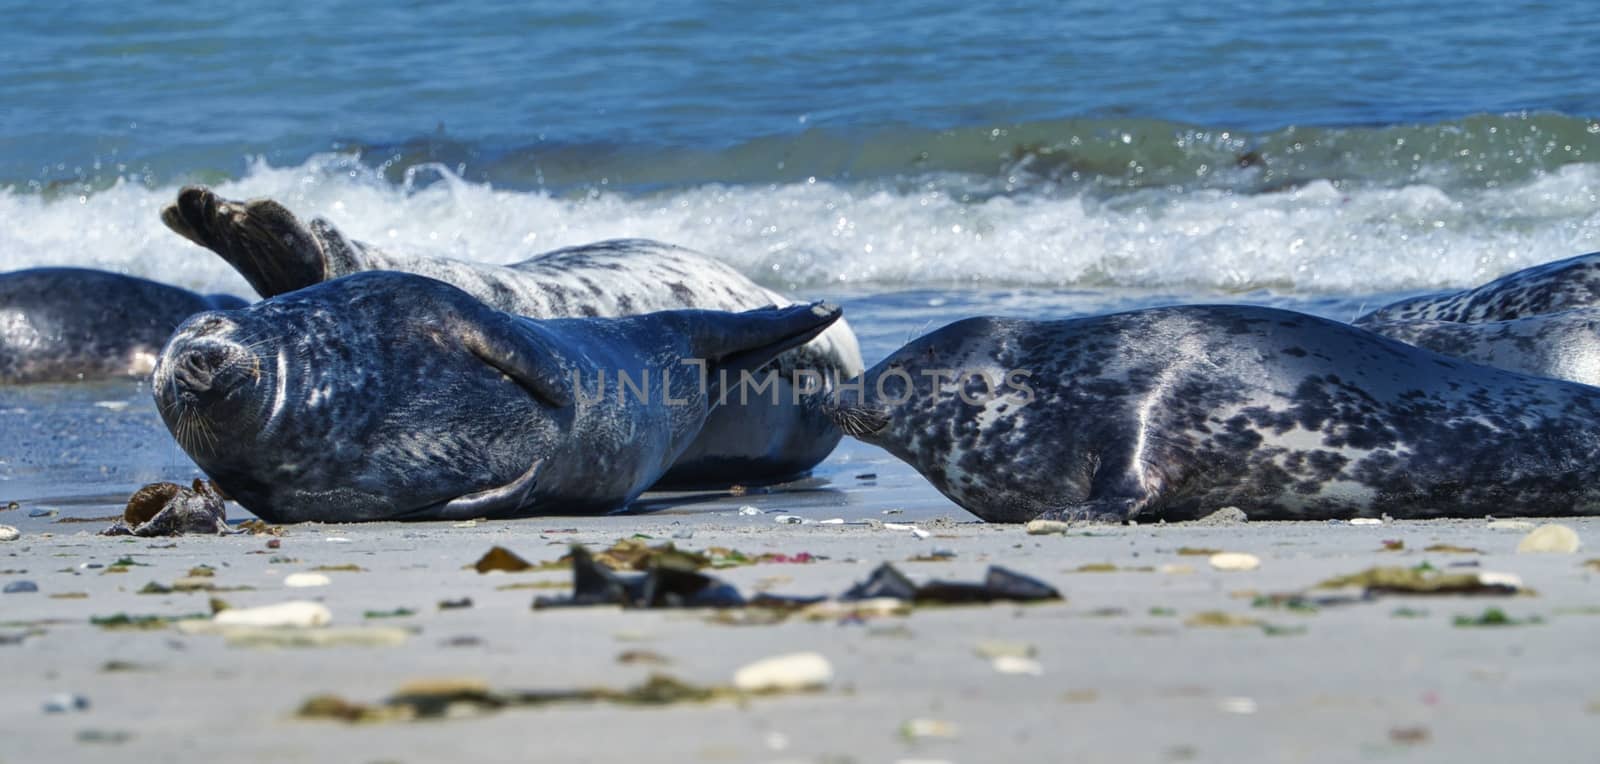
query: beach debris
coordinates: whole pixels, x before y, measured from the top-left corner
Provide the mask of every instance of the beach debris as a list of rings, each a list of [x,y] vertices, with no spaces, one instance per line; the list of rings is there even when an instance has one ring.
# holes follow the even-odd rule
[[[1031,658],[1037,656],[1037,649],[1035,645],[1026,642],[1007,640],[990,639],[977,642],[974,646],[974,652],[977,656],[991,660],[1003,657],[1010,657]]]
[[[743,505],[737,510],[737,514],[741,516],[757,516],[763,514],[762,510],[752,505]]]
[[[393,618],[408,617],[416,615],[416,611],[408,608],[401,607],[388,610],[368,610],[363,613],[364,618],[371,619]]]
[[[1214,610],[1210,611],[1202,611],[1194,614],[1184,621],[1184,625],[1191,627],[1220,628],[1255,627],[1263,626],[1263,622],[1255,618],[1222,611]]]
[[[52,714],[87,711],[90,707],[90,701],[86,696],[74,693],[59,693],[48,698],[43,705],[43,712]]]
[[[886,522],[881,525],[885,530],[900,531],[909,531],[915,536],[920,539],[925,539],[930,537],[931,533],[914,524],[896,523]]]
[[[1535,524],[1531,521],[1519,520],[1497,520],[1489,518],[1485,528],[1492,530],[1527,530],[1535,528]]]
[[[951,722],[927,718],[913,718],[903,723],[899,729],[901,737],[909,741],[917,741],[929,739],[955,739],[959,733],[959,728]]]
[[[1521,619],[1512,618],[1499,608],[1489,607],[1477,616],[1458,615],[1453,619],[1453,625],[1457,627],[1492,627],[1543,624],[1543,619],[1537,616]]]
[[[1071,529],[1070,524],[1062,521],[1035,519],[1028,522],[1025,527],[1026,533],[1030,535],[1066,535]]]
[[[437,607],[441,610],[455,610],[472,608],[474,604],[470,597],[462,597],[457,599],[448,599],[439,601]]]
[[[1224,552],[1224,550],[1211,548],[1183,546],[1177,549],[1175,553],[1180,556],[1201,556],[1210,557]]]
[[[828,659],[819,653],[807,651],[775,656],[760,660],[739,668],[732,677],[732,684],[735,689],[748,693],[780,693],[819,689],[833,680],[833,669]]]
[[[565,597],[538,596],[532,607],[539,609],[554,607],[603,605],[614,604],[632,608],[715,607],[737,607],[745,604],[745,600],[735,588],[718,580],[696,572],[694,566],[676,566],[671,558],[659,558],[644,574],[625,577],[598,563],[586,548],[574,545],[569,555],[573,578],[573,593]]]
[[[1359,517],[1348,520],[1348,524],[1352,526],[1380,526],[1384,524],[1383,519],[1375,518]]]
[[[315,572],[366,572],[364,568],[352,563],[345,564],[321,565],[309,569]]]
[[[846,522],[844,518],[829,518],[817,521],[817,524],[822,525],[842,525]]]
[[[1523,587],[1520,578],[1513,574],[1484,571],[1464,573],[1445,573],[1426,565],[1414,567],[1382,566],[1372,568],[1353,574],[1328,579],[1316,585],[1314,589],[1360,588],[1366,596],[1382,594],[1465,595],[1516,595]]]
[[[1028,657],[1009,655],[995,656],[991,661],[991,666],[998,674],[1017,675],[1042,676],[1044,672],[1043,666],[1037,660]]]
[[[778,515],[773,518],[774,522],[781,524],[803,524],[806,522],[804,518],[794,515]]]
[[[328,627],[312,629],[291,629],[272,627],[234,626],[218,629],[191,631],[185,626],[179,627],[187,633],[220,633],[228,647],[253,648],[331,648],[354,647],[388,647],[403,645],[411,635],[410,630],[390,627]]]
[[[0,525],[0,542],[9,541],[13,541],[21,537],[21,532],[15,527],[7,525]]]
[[[8,594],[27,593],[35,593],[39,591],[37,584],[30,580],[17,580],[7,583],[0,591],[0,593]]]
[[[1559,524],[1545,524],[1535,529],[1521,539],[1516,549],[1517,553],[1553,553],[1568,554],[1575,553],[1581,546],[1580,538],[1572,528]]]
[[[33,508],[28,513],[28,518],[35,518],[52,517],[58,514],[58,510],[47,508]]]
[[[128,500],[122,518],[100,534],[109,536],[163,537],[190,534],[228,535],[235,532],[227,525],[224,498],[213,482],[196,478],[189,489],[170,482],[151,483],[138,489]]]
[[[1219,509],[1207,515],[1196,520],[1195,524],[1205,526],[1230,526],[1248,522],[1248,516],[1244,511],[1235,506],[1226,506]]]
[[[1245,571],[1254,570],[1260,567],[1261,561],[1257,556],[1247,553],[1222,552],[1211,555],[1208,559],[1208,563],[1213,569],[1221,571]]]
[[[1451,554],[1486,554],[1481,550],[1476,548],[1459,546],[1446,543],[1437,543],[1423,548],[1423,552]]]
[[[366,704],[349,701],[336,695],[317,695],[305,701],[296,712],[296,717],[354,723],[370,723],[435,719],[467,718],[519,707],[540,707],[558,704],[595,703],[656,707],[682,703],[702,703],[743,698],[749,694],[729,685],[696,685],[665,674],[652,674],[645,682],[622,690],[602,687],[572,689],[495,691],[479,679],[435,679],[406,684],[380,704]],[[755,694],[766,695],[784,691],[774,690]]]
[[[230,608],[215,614],[211,622],[218,626],[245,626],[279,628],[308,628],[326,626],[332,619],[332,613],[327,607],[319,603],[308,601],[290,601],[271,605],[248,608]]]
[[[1596,572],[1600,572],[1600,558],[1593,558],[1585,561],[1582,566]]]
[[[283,579],[284,586],[294,588],[306,588],[326,586],[332,584],[332,579],[323,573],[311,572],[299,572],[290,574]]]
[[[1061,600],[1061,595],[1056,589],[1036,579],[1016,573],[999,566],[991,566],[982,582],[951,582],[936,580],[917,586],[890,564],[884,563],[865,579],[843,594],[839,599],[848,601],[887,597],[923,604],[964,604],[1002,601],[1031,602]]]
[[[520,572],[535,568],[532,564],[504,547],[494,546],[477,561],[471,567],[481,574],[486,574],[492,572]]]
[[[616,659],[618,663],[626,665],[644,665],[663,666],[671,664],[671,660],[665,656],[654,651],[642,649],[630,649],[619,653]]]
[[[195,613],[172,616],[150,615],[130,615],[126,613],[118,613],[106,616],[91,616],[90,624],[109,630],[151,630],[164,629],[169,625],[175,623],[184,623],[208,620],[212,615],[204,613]]]

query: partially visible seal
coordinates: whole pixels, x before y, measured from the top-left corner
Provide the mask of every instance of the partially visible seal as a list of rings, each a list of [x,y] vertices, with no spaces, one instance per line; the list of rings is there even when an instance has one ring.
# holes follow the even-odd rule
[[[753,371],[790,348],[807,342],[839,318],[839,309],[811,304],[746,312],[670,311],[625,318],[533,320],[497,311],[452,285],[412,274],[370,271],[315,285],[238,310],[198,314],[183,324],[161,354],[151,385],[160,413],[180,444],[221,491],[269,522],[468,518],[605,512],[624,506],[659,478],[698,434],[721,391],[722,372]],[[701,359],[704,371],[683,361]]]
[[[1397,517],[1600,514],[1600,389],[1469,364],[1335,322],[1278,309],[1236,306],[1183,306],[1049,322],[988,318],[962,320],[913,341],[864,374],[857,389],[841,384],[834,415],[846,433],[885,448],[920,471],[945,495],[985,520],[1018,522],[1035,518],[1125,521],[1138,517],[1189,519],[1233,505],[1255,520],[1343,518],[1387,514]]]
[[[241,307],[247,303],[230,295],[206,295],[140,278],[91,269],[51,267],[0,273],[0,384],[63,382],[121,377],[140,378],[150,374],[158,353],[175,328],[187,317],[200,311]]]
[[[1501,321],[1580,308],[1600,307],[1600,252],[1581,255],[1520,270],[1469,290],[1431,294],[1398,301],[1361,316],[1353,323],[1363,326],[1372,322],[1411,319],[1463,322]]]
[[[509,266],[386,252],[345,236],[329,222],[316,218],[306,225],[273,199],[231,202],[202,187],[189,187],[162,213],[162,219],[173,231],[218,254],[236,269],[265,298],[356,272],[382,269],[419,274],[455,285],[498,310],[536,318],[621,316],[684,308],[741,311],[771,305],[792,305],[795,301],[758,285],[726,264],[691,250],[645,239],[612,240],[552,251]],[[713,413],[702,433],[663,479],[663,488],[773,482],[804,473],[832,452],[841,436],[821,410],[819,397],[794,390],[795,371],[813,371],[825,378],[849,378],[864,368],[855,334],[840,320],[817,338],[775,360],[776,396],[732,400]]]
[[[1567,380],[1590,385],[1600,385],[1600,308],[1577,308],[1553,313],[1530,315],[1513,319],[1472,323],[1425,319],[1368,320],[1362,328],[1412,345],[1473,362],[1521,373]]]

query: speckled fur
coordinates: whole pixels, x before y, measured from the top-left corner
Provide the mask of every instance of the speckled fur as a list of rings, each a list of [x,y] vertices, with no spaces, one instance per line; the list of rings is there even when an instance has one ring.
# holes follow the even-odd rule
[[[1385,306],[1358,318],[1354,323],[1361,325],[1382,321],[1421,319],[1470,323],[1507,320],[1580,308],[1600,307],[1600,253],[1590,253],[1520,270],[1473,289],[1415,297]]]
[[[1600,389],[1517,374],[1459,361],[1328,320],[1276,309],[1235,306],[1185,306],[1053,322],[982,318],[959,321],[914,341],[863,375],[865,394],[841,389],[836,414],[857,435],[910,463],[951,499],[986,520],[1016,522],[1038,517],[1074,519],[1192,518],[1226,506],[1242,507],[1252,519],[1321,519],[1388,514],[1398,517],[1600,514]],[[951,395],[932,397],[932,382],[917,373],[928,368],[1032,370],[1027,382],[1038,398],[1018,408],[1012,391],[981,407]],[[876,391],[877,380],[896,367],[918,379],[916,395],[907,403],[886,406]]]
[[[1375,320],[1363,324],[1362,328],[1413,345],[1473,362],[1521,373],[1567,380],[1590,385],[1600,385],[1600,308],[1578,308],[1559,312],[1527,316],[1516,319],[1470,323],[1421,319]]]
[[[702,428],[715,388],[703,393],[693,374],[673,374],[673,397],[687,403],[666,406],[658,391],[642,402],[632,395],[617,396],[618,370],[660,381],[661,370],[682,371],[681,358],[702,358],[746,369],[809,339],[837,318],[838,310],[806,305],[746,312],[670,311],[629,318],[532,320],[496,311],[448,284],[408,273],[366,272],[326,282],[234,311],[203,313],[184,323],[164,350],[153,379],[153,394],[169,427],[192,458],[229,496],[270,522],[446,519],[456,515],[451,501],[511,484],[539,463],[532,492],[493,507],[472,506],[466,516],[592,513],[620,508],[657,480]],[[205,355],[217,381],[207,389],[185,384],[182,367],[195,354]],[[546,393],[571,380],[575,371],[584,382],[564,399]],[[531,369],[527,380],[506,369]],[[596,398],[602,369],[606,394]]]
[[[271,199],[232,203],[203,188],[185,188],[162,215],[169,228],[227,259],[265,297],[364,270],[395,270],[428,276],[457,286],[499,310],[536,318],[621,316],[684,308],[739,311],[771,305],[792,305],[795,301],[758,285],[725,264],[691,250],[648,240],[613,240],[552,251],[509,266],[386,252],[342,235],[332,224],[320,219],[304,224]],[[795,369],[815,369],[829,378],[855,376],[864,368],[856,338],[844,321],[839,321],[815,340],[780,357],[772,365],[781,379],[780,404],[731,402],[715,411],[701,434],[663,479],[663,487],[769,482],[805,472],[831,452],[841,436],[822,411],[820,396],[803,396],[798,406],[789,383]]]
[[[151,373],[156,356],[175,328],[187,317],[200,311],[241,306],[246,302],[230,295],[203,295],[145,279],[90,269],[68,268],[39,268],[0,274],[0,384],[63,382],[120,377],[141,378]]]

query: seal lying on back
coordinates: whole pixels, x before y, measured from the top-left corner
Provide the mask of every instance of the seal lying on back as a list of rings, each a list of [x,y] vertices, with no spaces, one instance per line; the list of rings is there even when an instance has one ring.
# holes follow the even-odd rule
[[[141,378],[151,373],[158,353],[174,329],[188,316],[206,310],[240,307],[247,303],[229,295],[200,295],[181,288],[111,272],[77,268],[38,268],[0,274],[0,384],[63,382],[120,377]]]
[[[162,215],[169,228],[226,259],[265,298],[359,271],[392,270],[428,276],[457,286],[496,309],[535,318],[620,316],[683,308],[740,311],[771,305],[790,305],[794,301],[759,286],[725,264],[684,248],[646,240],[615,240],[553,251],[506,267],[443,258],[389,253],[347,238],[320,218],[306,225],[274,200],[230,202],[203,188],[190,187]],[[777,395],[729,401],[714,412],[701,434],[663,479],[666,486],[773,482],[805,472],[828,455],[841,437],[821,409],[821,397],[794,390],[795,370],[811,370],[828,379],[853,377],[864,368],[855,336],[843,320],[815,339],[774,362]]]
[[[1577,256],[1520,270],[1473,289],[1420,296],[1392,303],[1356,319],[1355,324],[1361,327],[1373,322],[1403,319],[1423,319],[1469,323],[1506,320],[1579,308],[1600,307],[1600,252]]]
[[[860,389],[841,384],[834,413],[844,432],[882,447],[913,466],[951,499],[985,520],[1015,522],[1037,518],[1125,521],[1144,515],[1181,520],[1233,505],[1260,519],[1317,519],[1388,514],[1400,517],[1600,513],[1600,389],[1473,365],[1324,319],[1276,309],[1235,306],[1183,306],[1050,322],[987,318],[962,320],[911,342],[862,376]],[[933,372],[961,377],[936,392]]]
[[[1362,324],[1362,328],[1409,344],[1461,359],[1516,372],[1572,381],[1590,385],[1600,385],[1600,308],[1576,308],[1555,313],[1531,315],[1513,319],[1475,323],[1422,319],[1375,320]]]
[[[670,311],[618,319],[531,320],[491,309],[456,287],[409,273],[369,272],[334,280],[233,311],[201,313],[184,322],[161,354],[151,385],[159,410],[182,447],[228,496],[270,522],[464,518],[600,512],[622,507],[655,482],[699,432],[719,392],[720,371],[753,370],[818,334],[839,317],[838,309],[812,305],[746,312]],[[703,359],[705,377],[683,359]]]

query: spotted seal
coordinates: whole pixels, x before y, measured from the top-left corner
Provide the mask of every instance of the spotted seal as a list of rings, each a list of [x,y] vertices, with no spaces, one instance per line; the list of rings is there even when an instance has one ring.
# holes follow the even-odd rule
[[[1575,308],[1554,313],[1529,315],[1513,319],[1472,323],[1425,319],[1372,320],[1362,324],[1362,328],[1412,345],[1473,362],[1521,373],[1567,380],[1590,385],[1600,385],[1600,308]]]
[[[949,498],[985,520],[1013,522],[1041,518],[1124,521],[1143,516],[1184,520],[1232,505],[1259,519],[1319,519],[1388,514],[1399,517],[1600,513],[1600,389],[1467,363],[1332,321],[1268,307],[1180,306],[1061,321],[978,318],[959,321],[909,343],[850,385],[841,385],[831,411],[846,433],[880,446],[912,465]],[[931,371],[961,373],[956,384],[943,375],[937,392]]]
[[[363,272],[298,290],[238,310],[201,313],[184,322],[162,352],[151,382],[158,409],[179,443],[225,494],[270,522],[467,518],[603,512],[621,507],[657,481],[699,432],[721,391],[721,372],[753,371],[789,348],[810,340],[839,317],[838,308],[804,305],[736,313],[684,310],[613,319],[529,319],[494,310],[461,290],[431,278],[396,272]],[[702,359],[704,367],[685,367],[684,359]]]
[[[187,317],[200,311],[241,307],[246,302],[230,295],[203,295],[150,280],[99,270],[48,266],[0,274],[0,384],[63,382],[122,377],[141,378],[151,373],[157,354],[176,327]]]
[[[1507,320],[1580,308],[1600,307],[1600,251],[1576,256],[1519,270],[1472,289],[1419,296],[1392,303],[1357,318],[1354,323],[1361,326],[1380,321],[1422,319],[1468,323]]]
[[[683,308],[740,311],[771,305],[792,305],[795,301],[756,284],[724,263],[685,248],[648,240],[613,240],[552,251],[508,266],[388,252],[347,237],[329,222],[317,218],[306,225],[273,199],[231,202],[204,188],[189,187],[161,215],[171,230],[222,256],[265,298],[352,273],[369,270],[394,270],[424,275],[455,285],[497,309],[534,318],[620,316]],[[853,377],[864,369],[856,337],[844,321],[839,321],[815,339],[774,361],[777,397],[731,401],[714,412],[700,435],[663,478],[663,488],[773,482],[806,472],[831,452],[841,436],[822,411],[817,395],[794,395],[795,370],[812,370],[826,378]]]

